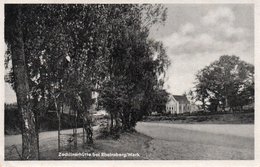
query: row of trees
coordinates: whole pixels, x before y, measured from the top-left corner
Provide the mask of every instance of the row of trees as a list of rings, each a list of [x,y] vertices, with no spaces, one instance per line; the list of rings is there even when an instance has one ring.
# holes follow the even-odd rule
[[[6,81],[12,84],[17,96],[17,101],[22,120],[22,159],[37,159],[39,154],[39,141],[38,132],[39,124],[37,120],[39,113],[48,110],[49,106],[53,106],[60,121],[64,102],[75,111],[75,115],[82,117],[86,125],[89,125],[89,108],[92,103],[91,94],[94,90],[99,93],[99,103],[111,114],[111,131],[127,130],[133,128],[138,120],[152,108],[154,100],[161,102],[165,100],[155,99],[155,94],[162,94],[162,88],[165,71],[169,64],[167,56],[162,43],[148,39],[151,25],[164,23],[166,17],[166,9],[161,5],[140,5],[136,4],[118,5],[106,5],[102,4],[92,5],[75,4],[67,5],[13,5],[5,5],[5,42],[7,46],[6,57],[6,66],[11,59],[12,65],[10,73],[6,77]]]
[[[254,102],[254,67],[253,65],[241,60],[236,56],[232,56],[224,55],[219,58],[219,60],[215,61],[198,72],[196,76],[196,82],[195,89],[189,93],[193,99],[193,100],[201,102],[202,110],[216,111],[219,107],[223,111],[229,110],[231,111],[238,110],[242,110],[243,106]]]

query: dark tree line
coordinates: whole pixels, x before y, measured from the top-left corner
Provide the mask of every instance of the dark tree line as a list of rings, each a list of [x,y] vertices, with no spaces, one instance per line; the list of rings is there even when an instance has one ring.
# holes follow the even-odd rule
[[[102,4],[92,5],[75,4],[49,5],[11,5],[5,5],[5,42],[7,46],[6,57],[6,66],[11,59],[12,64],[10,73],[6,77],[6,81],[12,84],[17,96],[17,101],[22,120],[22,159],[39,159],[39,124],[38,117],[41,112],[45,112],[52,106],[55,110],[60,121],[64,105],[69,105],[71,109],[75,111],[76,123],[81,117],[84,122],[84,128],[87,136],[91,133],[89,108],[93,102],[90,95],[94,91],[99,93],[99,103],[111,114],[111,131],[120,131],[120,129],[132,129],[136,123],[143,115],[148,114],[155,105],[156,100],[160,107],[164,101],[155,96],[162,91],[164,74],[169,62],[162,43],[149,39],[149,30],[152,25],[164,23],[166,16],[166,9],[161,5],[141,5],[137,4],[117,5],[106,5]]]
[[[241,60],[236,56],[232,56],[224,55],[215,61],[198,72],[196,76],[196,83],[194,91],[189,93],[193,95],[193,96],[196,101],[200,101],[203,110],[207,110],[211,111],[216,112],[218,108],[224,111],[230,110],[228,111],[242,110],[243,106],[247,105],[254,102],[254,67],[253,65]]]

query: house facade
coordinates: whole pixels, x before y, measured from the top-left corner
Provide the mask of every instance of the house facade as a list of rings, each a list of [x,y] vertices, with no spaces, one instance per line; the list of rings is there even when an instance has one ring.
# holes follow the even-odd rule
[[[184,113],[191,112],[191,105],[186,96],[176,95],[170,95],[167,103],[166,104],[166,113],[175,114],[180,114]]]

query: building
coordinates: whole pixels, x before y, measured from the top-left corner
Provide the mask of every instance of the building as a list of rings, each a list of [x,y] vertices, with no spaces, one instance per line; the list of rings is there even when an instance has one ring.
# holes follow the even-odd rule
[[[166,113],[174,114],[178,114],[190,112],[191,110],[191,105],[186,96],[184,94],[183,96],[179,95],[170,95],[167,103],[166,104]]]

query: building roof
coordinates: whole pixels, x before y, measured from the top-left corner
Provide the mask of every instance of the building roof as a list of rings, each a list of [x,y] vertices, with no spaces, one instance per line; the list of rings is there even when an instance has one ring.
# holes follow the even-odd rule
[[[180,103],[185,104],[189,104],[190,103],[185,95],[172,95],[174,98],[176,100]]]

